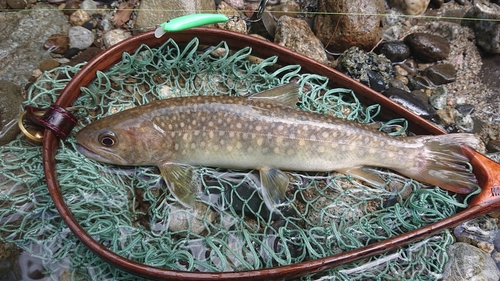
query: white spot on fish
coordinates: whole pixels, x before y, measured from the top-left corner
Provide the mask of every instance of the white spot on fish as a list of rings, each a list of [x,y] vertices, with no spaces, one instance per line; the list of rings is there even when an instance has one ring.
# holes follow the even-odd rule
[[[299,145],[302,146],[304,146],[306,143],[304,139],[300,139],[299,141]]]
[[[256,142],[257,142],[257,145],[262,146],[263,142],[263,138],[258,138]]]
[[[238,122],[237,124],[236,122],[236,128],[241,129],[242,128],[242,124]]]

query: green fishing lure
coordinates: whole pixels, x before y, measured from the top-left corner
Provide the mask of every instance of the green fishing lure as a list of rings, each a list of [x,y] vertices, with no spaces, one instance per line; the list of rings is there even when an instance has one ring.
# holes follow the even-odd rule
[[[168,32],[178,32],[187,29],[200,26],[217,23],[225,22],[229,20],[227,16],[223,14],[191,14],[172,19],[163,23],[161,23],[155,32],[155,37],[159,38]]]

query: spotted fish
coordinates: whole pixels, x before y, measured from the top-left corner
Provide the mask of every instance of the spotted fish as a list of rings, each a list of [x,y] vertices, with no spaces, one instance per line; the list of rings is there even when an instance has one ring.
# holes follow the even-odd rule
[[[294,108],[299,96],[299,86],[293,82],[248,97],[204,96],[183,97],[160,100],[120,112],[96,121],[79,131],[76,136],[79,151],[87,157],[103,162],[120,165],[157,165],[172,194],[185,206],[192,206],[200,190],[199,180],[194,175],[193,166],[205,166],[238,169],[256,169],[260,172],[262,197],[270,210],[274,209],[284,198],[289,179],[283,170],[298,171],[336,171],[354,176],[375,185],[384,184],[381,178],[367,168],[371,166],[389,168],[409,177],[458,193],[469,193],[477,188],[476,178],[464,164],[469,161],[462,151],[464,145],[476,146],[479,140],[472,134],[455,134],[435,136],[393,137],[373,129],[366,125],[340,119],[327,115],[302,111]]]

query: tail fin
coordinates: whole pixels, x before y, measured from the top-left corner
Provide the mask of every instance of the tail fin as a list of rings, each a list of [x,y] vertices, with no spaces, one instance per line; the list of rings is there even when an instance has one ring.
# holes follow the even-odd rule
[[[413,168],[407,169],[399,172],[417,180],[431,184],[456,193],[465,194],[473,192],[479,188],[475,175],[470,171],[470,167],[466,164],[470,161],[463,150],[463,146],[469,146],[473,148],[479,147],[480,140],[476,135],[461,133],[459,134],[452,134],[433,136],[422,136],[416,137],[418,141],[423,143],[424,147],[420,155],[420,159],[415,159],[415,164]]]

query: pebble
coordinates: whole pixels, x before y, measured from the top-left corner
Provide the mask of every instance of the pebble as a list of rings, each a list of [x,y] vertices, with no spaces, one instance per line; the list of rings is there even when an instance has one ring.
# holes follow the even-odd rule
[[[408,87],[412,90],[430,89],[434,87],[434,86],[430,80],[426,77],[420,76],[421,75],[418,75],[414,76],[409,76],[408,79]]]
[[[275,38],[274,42],[279,45],[286,47],[296,52],[303,54],[324,64],[328,63],[327,57],[322,44],[318,38],[314,34],[308,24],[303,20],[286,16],[282,16],[278,21],[276,28]]]
[[[379,88],[382,84],[388,85],[394,74],[394,71],[391,63],[389,59],[382,55],[378,55],[372,52],[365,52],[357,47],[352,47],[345,51],[337,60],[336,68],[340,71],[370,87]],[[380,79],[382,81],[375,81]],[[376,83],[372,85],[373,82],[377,82]]]
[[[390,5],[390,6],[402,11],[404,14],[409,15],[419,15],[423,14],[426,10],[428,5],[429,5],[430,0],[391,0],[393,1],[389,1]]]
[[[476,0],[473,7],[466,13],[465,17],[470,18],[478,18],[483,20],[474,20],[464,21],[465,25],[471,27],[474,31],[476,39],[476,43],[489,53],[500,53],[500,6],[487,0]]]
[[[329,51],[337,53],[342,52],[353,46],[356,46],[366,50],[372,49],[380,40],[382,33],[381,22],[383,17],[377,16],[385,13],[385,2],[382,0],[326,0],[324,1],[319,1],[318,13],[315,18],[314,23],[314,31],[316,35],[323,43]],[[365,16],[360,17],[358,13],[365,14]]]
[[[298,3],[291,1],[293,2],[288,2],[281,4],[275,6],[271,8],[271,11],[274,17],[278,19],[282,16],[285,15],[292,17],[298,17],[299,13],[300,13],[301,9]]]
[[[500,271],[493,260],[490,255],[478,248],[468,244],[460,242],[458,242],[449,247],[448,251],[450,256],[450,259],[445,268],[442,280],[447,281],[465,280],[472,281],[498,281],[500,277]]]
[[[128,31],[121,29],[113,29],[103,34],[103,39],[104,45],[108,48],[132,36]]]
[[[453,82],[456,80],[456,74],[457,74],[456,70],[452,64],[446,63],[442,63],[444,64],[436,64],[429,67],[423,71],[423,75],[427,77],[434,85],[441,85]]]
[[[95,14],[97,9],[97,4],[95,1],[91,0],[85,0],[81,3],[80,8],[86,12],[90,15]]]
[[[94,40],[94,36],[93,32],[83,27],[79,26],[74,26],[69,29],[68,34],[71,48],[85,49],[89,47],[93,44]]]
[[[416,75],[418,71],[417,67],[417,63],[413,59],[409,58],[411,59],[406,59],[405,61],[398,65],[400,67],[407,71],[410,76]]]
[[[418,60],[425,62],[434,62],[446,59],[450,52],[450,45],[444,37],[437,35],[425,33],[412,33],[404,38],[404,42],[408,45],[411,51],[412,56]]]
[[[44,49],[57,54],[64,54],[69,48],[69,39],[67,35],[58,33],[50,36],[46,41],[43,46]]]
[[[71,14],[69,20],[72,26],[81,26],[86,22],[90,20],[91,20],[91,16],[85,11],[80,9]]]
[[[442,110],[446,108],[448,95],[446,88],[440,86],[434,89],[433,89],[429,98],[429,102],[434,108],[438,110]]]
[[[74,12],[80,8],[80,1],[78,0],[67,0],[64,5],[64,6],[62,10],[66,15],[70,15]]]
[[[421,99],[417,97],[411,93],[395,88],[390,87],[383,92],[384,95],[402,106],[425,119],[430,119],[438,115],[432,106]]]
[[[382,54],[386,56],[387,58],[393,62],[401,62],[410,57],[410,50],[408,46],[403,42],[399,41],[393,41],[391,42],[384,42],[378,45],[375,51],[378,54]]]
[[[0,80],[0,145],[4,145],[8,143],[16,138],[20,131],[17,125],[18,118],[20,114],[23,110],[22,104],[24,100],[22,96],[20,87],[12,82]]]
[[[27,0],[7,0],[7,4],[10,8],[15,9],[25,9],[28,5],[28,4]]]
[[[51,70],[59,66],[60,64],[57,60],[51,59],[47,59],[43,61],[39,64],[39,67],[40,71],[44,72],[45,71]]]

